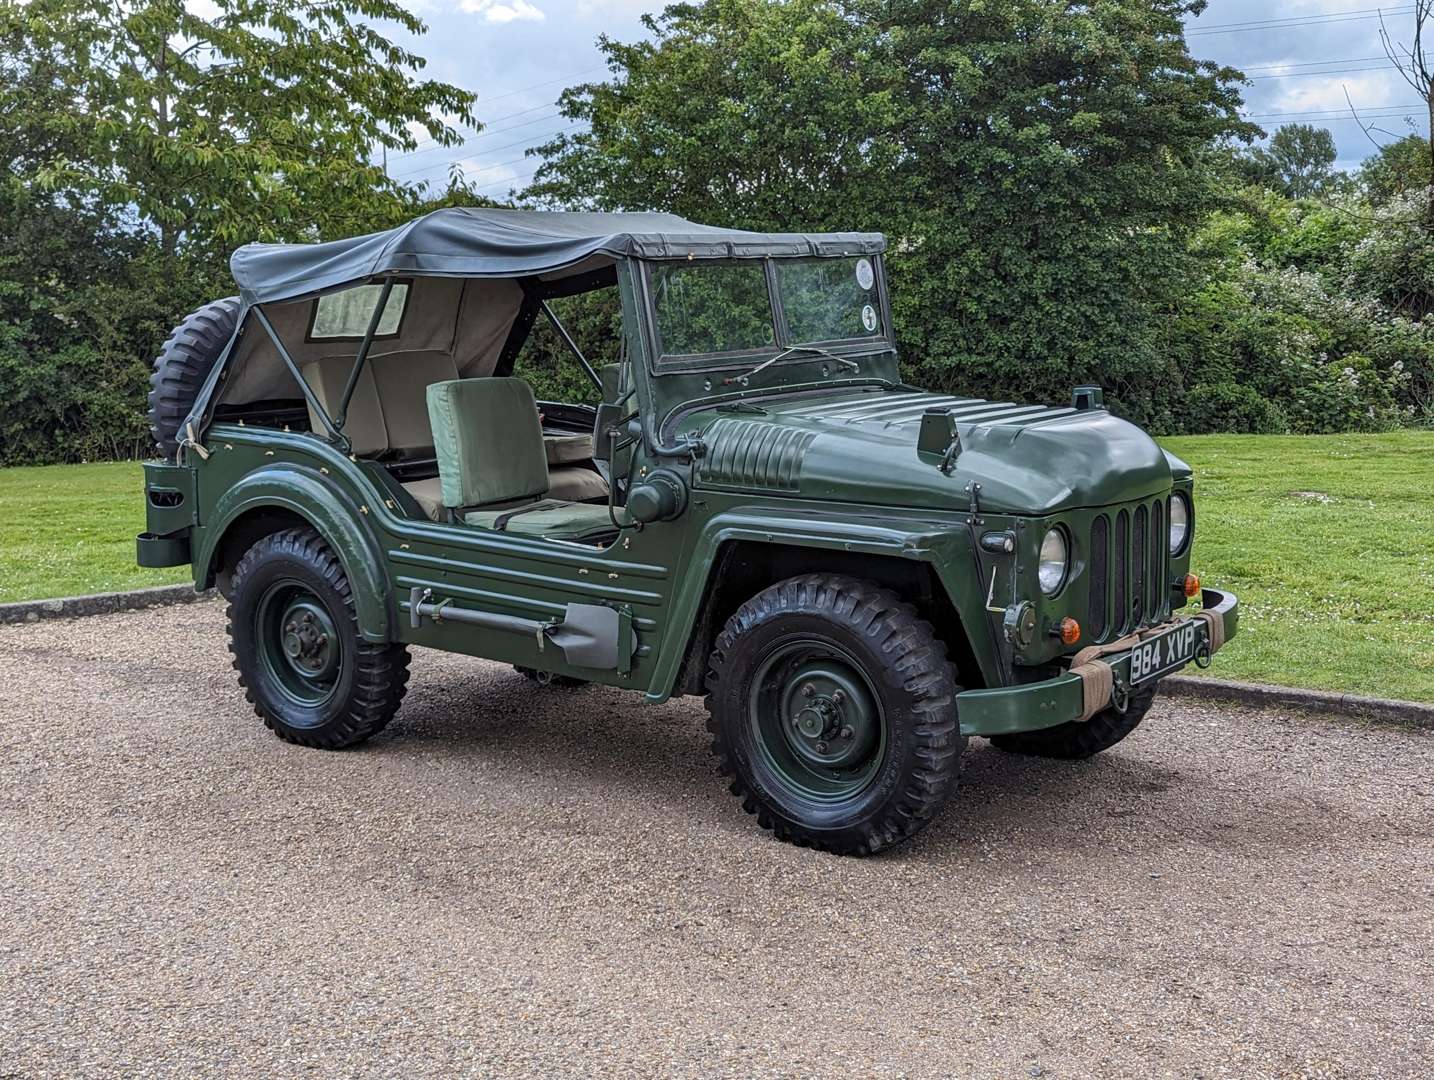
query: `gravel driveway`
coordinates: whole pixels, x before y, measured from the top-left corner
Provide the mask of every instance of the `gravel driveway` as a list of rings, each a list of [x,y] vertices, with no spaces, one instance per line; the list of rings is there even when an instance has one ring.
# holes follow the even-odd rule
[[[695,699],[652,708],[616,690],[541,690],[502,666],[419,650],[409,697],[390,731],[358,750],[330,754],[286,746],[265,731],[238,693],[224,647],[222,608],[212,603],[0,630],[0,1077],[610,1075],[1073,1077],[1429,1077],[1434,1065],[1434,739],[1417,733],[1191,704],[1158,704],[1141,729],[1107,756],[1079,765],[1018,759],[973,740],[961,789],[941,819],[913,842],[872,860],[842,859],[784,846],[756,828],[714,776]]]

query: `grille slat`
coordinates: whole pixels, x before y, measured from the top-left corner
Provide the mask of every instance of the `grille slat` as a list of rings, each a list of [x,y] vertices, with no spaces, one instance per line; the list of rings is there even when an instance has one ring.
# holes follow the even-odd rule
[[[1132,609],[1129,624],[1132,628],[1144,622],[1149,614],[1147,579],[1148,565],[1148,517],[1146,505],[1140,505],[1135,509],[1131,561],[1133,576],[1131,591]]]
[[[1164,502],[1158,499],[1151,504],[1151,530],[1149,550],[1150,568],[1150,598],[1147,607],[1152,620],[1157,620],[1163,617],[1163,585],[1166,575],[1164,564],[1164,558],[1168,545],[1162,540],[1166,536],[1164,525]]]
[[[1109,596],[1109,521],[1105,515],[1098,515],[1092,525],[1090,544],[1089,625],[1093,640],[1103,641],[1109,624],[1108,612]]]
[[[1129,513],[1123,509],[1116,516],[1114,562],[1113,574],[1114,582],[1113,623],[1114,637],[1124,633],[1129,622],[1128,585],[1129,524]]]

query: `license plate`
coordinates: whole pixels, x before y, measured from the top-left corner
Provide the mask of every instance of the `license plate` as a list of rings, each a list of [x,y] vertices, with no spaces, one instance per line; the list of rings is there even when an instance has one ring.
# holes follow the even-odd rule
[[[1135,647],[1130,654],[1130,681],[1132,685],[1143,682],[1188,663],[1194,659],[1198,638],[1197,623],[1188,620],[1172,628],[1159,636],[1143,642]]]

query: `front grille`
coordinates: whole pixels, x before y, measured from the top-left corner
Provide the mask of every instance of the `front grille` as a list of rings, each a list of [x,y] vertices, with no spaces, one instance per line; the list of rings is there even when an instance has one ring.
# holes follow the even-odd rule
[[[1089,598],[1088,621],[1089,639],[1099,643],[1111,640],[1142,626],[1153,624],[1168,616],[1168,596],[1164,584],[1168,572],[1164,498],[1159,498],[1116,510],[1112,518],[1102,513],[1092,522],[1089,538]]]

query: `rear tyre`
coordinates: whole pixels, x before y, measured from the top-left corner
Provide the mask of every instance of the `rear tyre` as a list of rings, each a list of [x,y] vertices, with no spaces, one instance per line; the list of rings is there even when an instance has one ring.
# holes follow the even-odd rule
[[[911,837],[933,818],[955,789],[966,739],[959,734],[956,714],[957,674],[931,627],[893,593],[867,581],[839,575],[811,574],[779,582],[748,600],[729,620],[716,641],[707,678],[708,727],[720,773],[731,778],[731,790],[759,823],[783,840],[840,854],[869,854]]]
[[[1026,755],[1069,760],[1085,759],[1112,747],[1134,731],[1149,710],[1156,696],[1157,687],[1152,685],[1146,689],[1132,694],[1125,712],[1121,713],[1112,707],[1098,713],[1086,722],[1070,722],[1042,730],[994,736],[990,740],[993,746],[1004,751]]]
[[[237,325],[240,303],[239,297],[228,297],[205,305],[183,319],[165,342],[154,361],[148,400],[151,431],[156,446],[166,460],[174,460],[183,422],[190,412],[200,389],[217,359],[232,336]]]
[[[284,740],[313,748],[336,749],[359,743],[383,729],[398,709],[408,682],[409,653],[405,645],[370,643],[361,637],[350,584],[336,555],[313,529],[297,528],[265,536],[248,550],[234,571],[227,614],[230,649],[246,697],[265,724]]]

